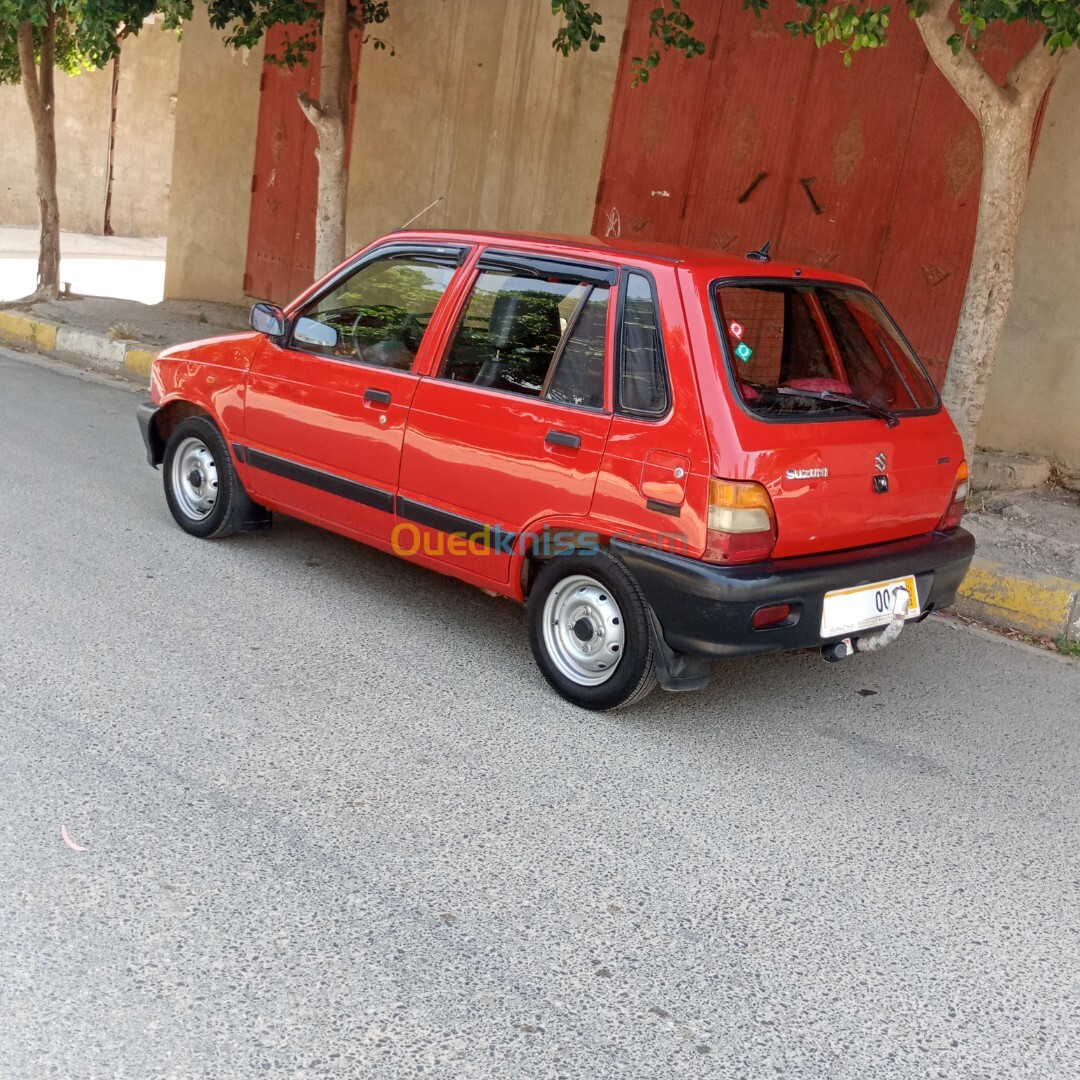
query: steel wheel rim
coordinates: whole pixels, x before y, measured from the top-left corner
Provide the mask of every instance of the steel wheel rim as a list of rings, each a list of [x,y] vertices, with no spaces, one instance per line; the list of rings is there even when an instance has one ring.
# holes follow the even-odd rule
[[[189,437],[182,441],[173,457],[171,472],[171,484],[174,496],[182,512],[192,520],[203,520],[212,512],[218,496],[219,480],[217,465],[209,448],[199,438]]]
[[[542,618],[544,643],[549,657],[561,675],[580,686],[596,686],[609,680],[620,662],[625,650],[625,629],[623,615],[610,590],[599,581],[587,575],[571,575],[558,582],[546,597]]]

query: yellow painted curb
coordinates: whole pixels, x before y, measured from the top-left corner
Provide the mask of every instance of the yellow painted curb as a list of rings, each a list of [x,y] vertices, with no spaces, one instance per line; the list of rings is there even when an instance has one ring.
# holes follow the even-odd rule
[[[132,348],[127,350],[124,361],[125,368],[130,372],[144,378],[149,378],[152,364],[157,353],[142,349]]]
[[[975,560],[958,591],[955,607],[960,613],[982,619],[994,624],[1017,628],[1034,634],[1051,637],[1070,636],[1070,626],[1080,595],[1080,583],[1052,576],[1025,578],[1010,574],[999,564]]]
[[[10,312],[0,312],[0,339],[7,343],[32,347],[40,351],[52,352],[56,349],[57,327],[53,324],[32,319]]]

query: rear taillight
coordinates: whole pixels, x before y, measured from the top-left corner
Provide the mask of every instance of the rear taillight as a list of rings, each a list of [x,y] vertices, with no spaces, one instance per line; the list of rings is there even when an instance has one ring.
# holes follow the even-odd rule
[[[948,507],[938,527],[942,531],[953,529],[959,525],[965,511],[965,504],[969,489],[968,468],[966,461],[962,461],[958,468]]]
[[[768,558],[775,544],[777,535],[774,510],[767,490],[758,483],[712,479],[710,483],[709,495],[707,544],[704,556],[705,560],[720,563],[749,562]]]

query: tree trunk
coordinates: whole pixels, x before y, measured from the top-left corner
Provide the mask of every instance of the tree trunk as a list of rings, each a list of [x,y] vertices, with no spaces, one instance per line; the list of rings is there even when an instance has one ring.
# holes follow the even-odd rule
[[[33,27],[28,21],[19,25],[18,36],[20,73],[33,124],[35,146],[37,190],[41,231],[35,299],[55,299],[59,294],[60,232],[59,208],[56,185],[57,161],[55,132],[54,55],[56,14],[50,11],[43,33],[39,62],[35,62]]]
[[[322,52],[318,103],[302,92],[299,97],[301,107],[315,128],[318,140],[318,174],[314,273],[317,280],[344,260],[348,176],[346,167],[351,60],[347,0],[326,0],[322,24]]]
[[[964,441],[969,458],[975,449],[977,432],[1008,311],[1014,285],[1015,251],[1021,214],[1027,193],[1034,115],[1011,104],[982,125],[983,167],[977,225],[970,270],[942,397]]]
[[[983,167],[977,225],[970,270],[942,397],[963,439],[969,460],[975,451],[978,427],[1011,299],[1015,266],[1015,248],[1027,190],[1034,125],[1039,107],[1062,61],[1062,51],[1052,56],[1040,40],[1014,65],[1003,86],[994,80],[967,46],[954,54],[947,39],[958,30],[951,13],[952,0],[930,0],[927,10],[915,20],[931,58],[979,122],[983,147]]]

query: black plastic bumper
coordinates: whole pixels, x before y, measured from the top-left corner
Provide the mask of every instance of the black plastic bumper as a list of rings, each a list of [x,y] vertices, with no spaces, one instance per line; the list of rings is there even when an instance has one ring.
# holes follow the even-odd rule
[[[159,410],[153,402],[146,401],[140,403],[137,407],[136,412],[140,430],[146,447],[148,463],[155,467],[162,463],[164,448],[154,426],[154,418]]]
[[[809,648],[840,639],[820,637],[824,593],[914,574],[922,612],[950,605],[974,555],[975,539],[965,530],[959,529],[841,553],[736,566],[719,566],[616,540],[611,545],[635,577],[658,619],[666,642],[673,651],[691,656],[724,657]],[[779,627],[757,630],[750,625],[753,614],[760,607],[787,603],[793,605],[793,619]]]

